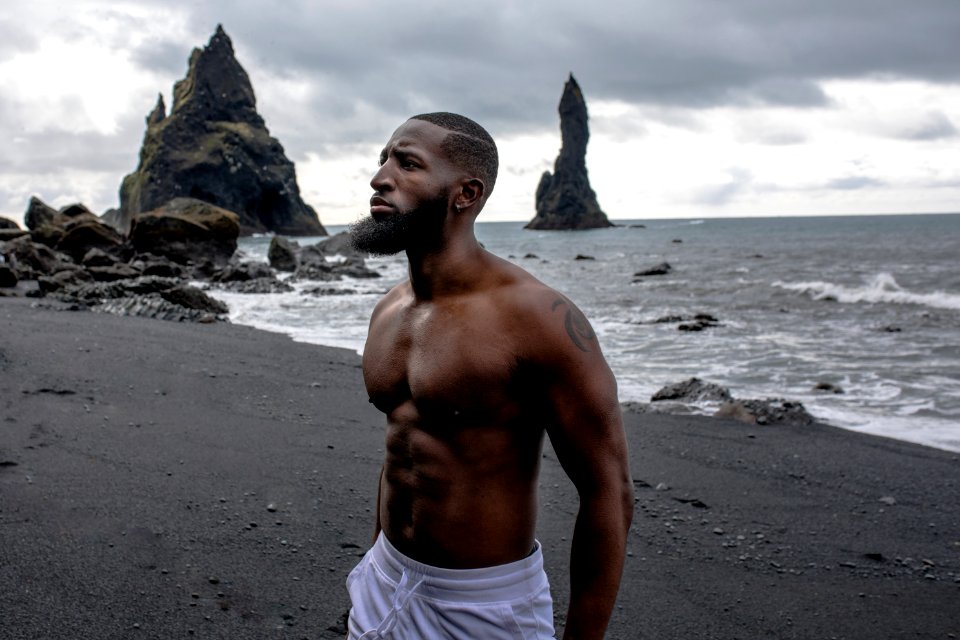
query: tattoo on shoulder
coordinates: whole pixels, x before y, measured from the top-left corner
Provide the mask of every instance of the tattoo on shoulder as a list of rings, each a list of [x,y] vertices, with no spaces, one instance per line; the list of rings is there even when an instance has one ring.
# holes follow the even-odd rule
[[[583,352],[590,352],[589,343],[596,339],[596,335],[585,316],[577,309],[566,300],[562,298],[559,298],[552,303],[551,311],[555,311],[561,306],[565,307],[564,324],[566,332],[575,346]]]

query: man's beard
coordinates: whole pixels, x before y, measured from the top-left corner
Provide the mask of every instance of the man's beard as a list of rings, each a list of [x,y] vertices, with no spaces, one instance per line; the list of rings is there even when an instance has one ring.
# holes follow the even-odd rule
[[[448,198],[446,193],[440,193],[415,209],[400,209],[378,220],[369,215],[350,225],[349,230],[352,246],[358,251],[377,256],[393,255],[417,245],[423,245],[442,228],[442,218],[446,213]]]

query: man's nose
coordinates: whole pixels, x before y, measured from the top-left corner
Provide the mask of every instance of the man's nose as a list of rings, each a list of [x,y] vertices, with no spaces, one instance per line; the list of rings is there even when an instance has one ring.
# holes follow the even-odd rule
[[[371,180],[370,184],[374,191],[380,192],[387,191],[393,188],[393,181],[390,175],[387,163],[381,165]]]

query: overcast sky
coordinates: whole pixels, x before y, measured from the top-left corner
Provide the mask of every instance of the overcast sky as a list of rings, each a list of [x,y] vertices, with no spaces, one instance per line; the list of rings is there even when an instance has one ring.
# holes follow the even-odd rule
[[[117,191],[124,174],[134,170],[147,116],[160,92],[170,107],[173,83],[185,74],[191,49],[205,44],[221,22],[252,81],[261,115],[296,165],[301,192],[326,224],[346,223],[365,213],[379,149],[397,126],[411,114],[441,109],[472,116],[493,134],[501,151],[501,176],[483,218],[526,220],[534,215],[533,195],[542,171],[551,168],[560,146],[557,106],[567,75],[573,71],[587,99],[591,131],[587,168],[601,206],[612,219],[640,218],[960,211],[960,0],[609,0],[341,1],[183,0],[117,2],[32,0],[5,4],[0,23],[0,213],[19,222],[32,194],[57,207],[80,200],[98,213],[119,205]]]

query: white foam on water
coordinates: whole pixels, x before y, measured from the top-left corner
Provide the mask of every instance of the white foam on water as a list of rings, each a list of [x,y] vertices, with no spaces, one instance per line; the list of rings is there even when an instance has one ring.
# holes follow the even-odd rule
[[[836,406],[819,405],[807,408],[819,420],[832,425],[860,432],[897,439],[951,451],[960,452],[960,427],[956,421],[942,418],[912,415],[908,417],[882,411],[853,408],[840,405]]]
[[[820,281],[789,283],[778,281],[773,282],[771,286],[807,294],[815,300],[832,300],[842,303],[872,303],[908,304],[940,309],[960,310],[960,295],[940,291],[928,293],[915,293],[902,288],[891,273],[880,273],[875,275],[861,287],[851,287]]]

